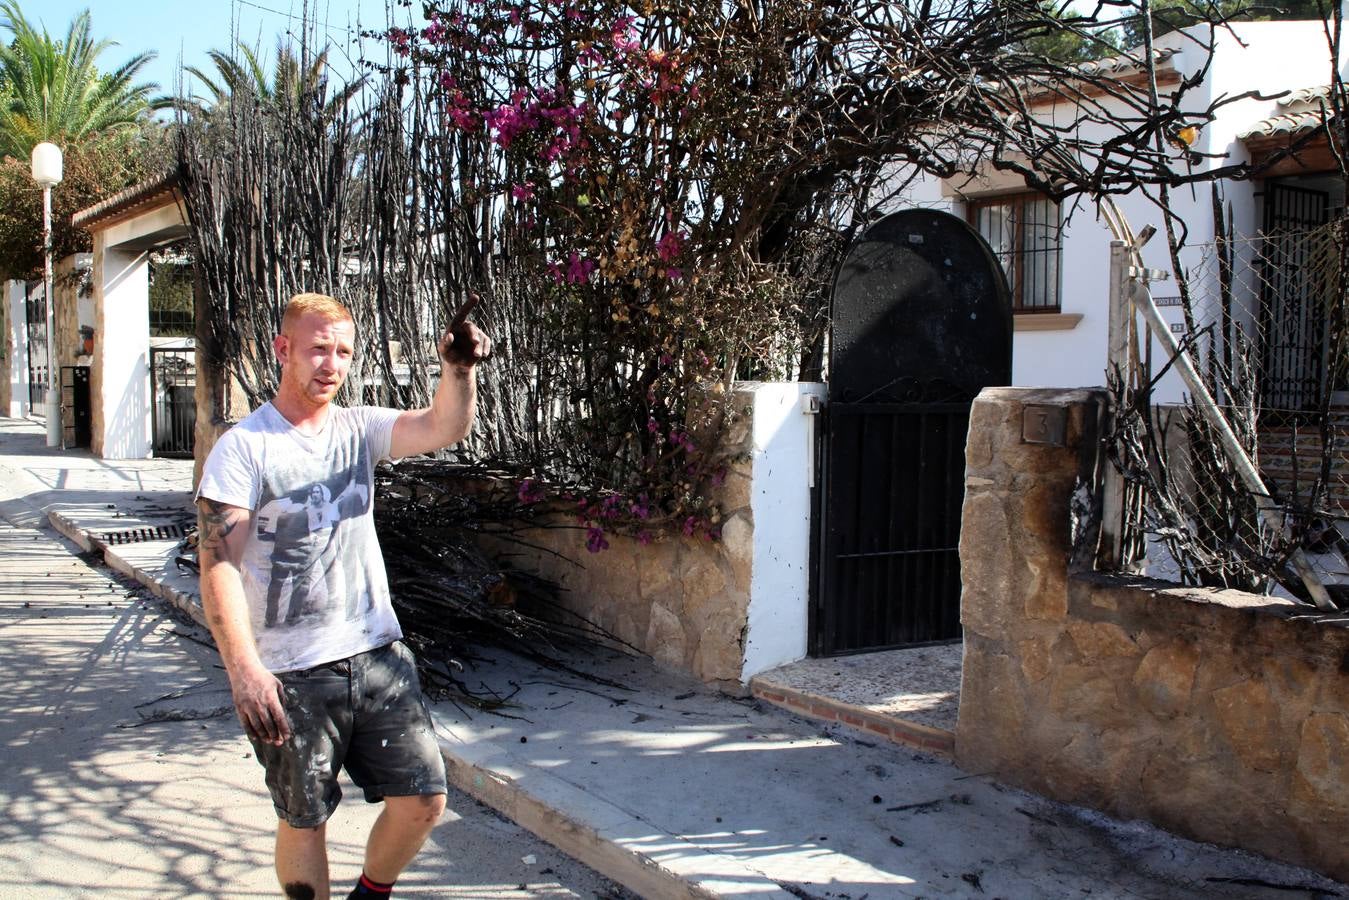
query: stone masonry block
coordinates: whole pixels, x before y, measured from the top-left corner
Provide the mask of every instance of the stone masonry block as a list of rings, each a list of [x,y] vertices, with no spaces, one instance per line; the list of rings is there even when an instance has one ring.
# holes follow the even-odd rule
[[[961,691],[956,738],[956,759],[959,766],[973,772],[1021,770],[1028,749],[1025,739],[1027,705],[1019,670],[1019,660],[1004,651],[1001,643],[966,634]]]
[[[1223,734],[1242,764],[1258,772],[1275,772],[1281,763],[1283,747],[1287,739],[1279,726],[1279,712],[1272,701],[1268,687],[1261,681],[1249,679],[1213,692],[1212,699]]]
[[[1011,531],[1002,496],[994,493],[981,492],[967,495],[964,502],[959,552],[962,584],[961,619],[966,628],[988,636],[1002,636],[1011,627],[1013,618],[1011,584],[1013,567],[1020,565],[1013,552]]]
[[[1082,659],[1096,661],[1112,658],[1132,658],[1140,655],[1140,648],[1131,635],[1117,624],[1106,622],[1087,622],[1075,620],[1067,623],[1067,629]]]
[[[644,644],[646,650],[655,660],[669,666],[684,669],[687,664],[687,642],[682,621],[676,613],[662,605],[653,604],[650,613],[650,621]]]
[[[1173,642],[1155,647],[1145,655],[1134,675],[1133,684],[1142,706],[1157,717],[1167,719],[1176,717],[1189,708],[1200,656],[1199,649],[1187,642]]]
[[[1297,784],[1295,789],[1328,817],[1334,815],[1344,826],[1349,826],[1349,769],[1349,718],[1344,715],[1317,713],[1308,717],[1299,731],[1296,761]],[[1340,829],[1340,839],[1344,841],[1345,831]]]

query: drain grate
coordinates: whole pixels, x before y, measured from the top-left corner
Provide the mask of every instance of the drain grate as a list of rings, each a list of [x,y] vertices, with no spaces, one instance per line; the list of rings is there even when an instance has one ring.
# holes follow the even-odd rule
[[[143,527],[116,532],[107,532],[102,535],[102,542],[111,545],[128,544],[154,540],[182,539],[191,527],[191,523],[180,523],[167,525]]]

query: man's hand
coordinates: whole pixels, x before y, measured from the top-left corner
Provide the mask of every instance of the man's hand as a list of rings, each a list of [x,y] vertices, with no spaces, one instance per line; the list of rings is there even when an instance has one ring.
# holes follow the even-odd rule
[[[262,742],[279,746],[290,737],[291,731],[284,707],[283,687],[278,679],[261,665],[232,672],[230,679],[234,703],[238,716],[246,732],[252,737]]]
[[[471,371],[476,364],[490,358],[492,350],[492,340],[472,323],[467,318],[482,300],[477,293],[471,292],[466,303],[455,313],[447,331],[438,344],[438,352],[445,365],[464,373]]]

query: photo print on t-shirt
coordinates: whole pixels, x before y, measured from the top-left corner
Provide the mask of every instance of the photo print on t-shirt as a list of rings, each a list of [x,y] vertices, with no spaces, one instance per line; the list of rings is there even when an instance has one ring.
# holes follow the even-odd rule
[[[310,460],[308,465],[272,472],[263,485],[255,527],[259,544],[269,547],[270,562],[263,627],[270,630],[340,616],[352,618],[360,612],[357,586],[360,582],[348,568],[360,555],[343,552],[343,521],[365,514],[372,499],[369,465],[362,447],[343,469],[336,468],[344,461],[333,459],[334,467],[320,469],[336,473],[323,480],[313,480],[316,468]],[[346,456],[351,446],[338,444],[334,456]]]

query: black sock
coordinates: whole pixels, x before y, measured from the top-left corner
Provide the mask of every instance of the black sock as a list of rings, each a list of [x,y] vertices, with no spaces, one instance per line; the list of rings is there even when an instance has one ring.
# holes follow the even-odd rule
[[[348,896],[348,900],[358,900],[358,898],[387,898],[391,896],[394,883],[383,884],[372,880],[363,872],[356,886]]]

